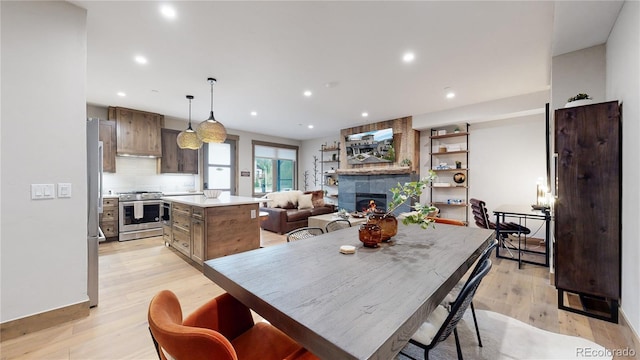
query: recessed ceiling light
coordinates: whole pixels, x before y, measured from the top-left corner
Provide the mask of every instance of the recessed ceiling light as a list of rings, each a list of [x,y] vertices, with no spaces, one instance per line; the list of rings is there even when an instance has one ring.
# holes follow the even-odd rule
[[[147,60],[144,56],[138,55],[133,59],[138,63],[141,64],[147,64],[148,61]]]
[[[314,127],[314,125],[308,125],[309,130],[310,129],[313,129]]]
[[[403,55],[403,60],[405,63],[409,63],[413,61],[414,61],[415,57],[414,53],[410,52],[408,52]]]
[[[163,16],[168,19],[175,19],[176,16],[176,12],[174,8],[168,5],[163,5],[162,7],[161,5],[160,11]]]
[[[126,93],[122,92],[118,92],[117,95],[121,97],[125,97],[126,95]]]
[[[255,117],[256,115],[257,117],[257,112],[256,111],[252,111],[250,114],[250,115]]]
[[[312,92],[308,90],[305,90],[303,94],[305,95],[303,96],[310,97],[312,94]]]
[[[362,112],[361,116],[364,117],[368,117],[369,114],[366,112]]]
[[[447,99],[451,99],[455,98],[456,94],[455,94],[454,90],[449,87],[444,88],[445,96]]]

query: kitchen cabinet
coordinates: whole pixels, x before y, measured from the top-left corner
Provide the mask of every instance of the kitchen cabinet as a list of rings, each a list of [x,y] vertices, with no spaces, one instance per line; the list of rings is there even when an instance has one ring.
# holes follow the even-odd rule
[[[618,303],[621,291],[621,176],[622,172],[621,157],[621,112],[617,101],[602,103],[555,110],[555,142],[556,180],[552,183],[556,186],[555,193],[557,198],[554,204],[555,236],[554,250],[555,282],[558,292],[558,306],[562,309],[617,323],[618,319]],[[578,309],[565,305],[565,292],[568,299],[571,294],[580,299],[581,305]]]
[[[199,207],[191,206],[174,202],[172,205],[172,233],[171,246],[198,264],[202,265],[204,260],[204,245],[205,228],[204,209]]]
[[[102,120],[102,118],[99,122],[99,139],[103,144],[103,171],[105,172],[116,173],[116,161],[115,163],[116,155],[116,122],[112,120]]]
[[[180,149],[177,144],[177,137],[180,132],[181,131],[169,129],[161,129],[162,143],[162,157],[160,160],[160,173],[177,173],[198,174],[198,150],[184,149]]]
[[[204,260],[204,239],[205,233],[204,208],[193,207],[192,211],[191,226],[191,236],[192,240],[191,255],[191,259],[199,264],[203,264]]]
[[[322,181],[321,185],[326,197],[328,198],[328,203],[336,203],[338,196],[338,189],[339,177],[336,170],[340,168],[340,148],[335,142],[334,145],[322,145],[320,150],[321,156],[321,167]]]
[[[457,219],[468,224],[469,176],[469,124],[457,125],[455,124],[431,129],[430,142],[430,167],[437,175],[430,188],[431,205],[440,209],[441,217]]]
[[[125,155],[162,157],[161,136],[161,131],[164,121],[164,116],[160,114],[146,112],[120,107],[109,107],[109,120],[116,120],[116,143],[117,155]]]
[[[118,240],[119,232],[118,226],[119,216],[119,202],[118,198],[103,198],[103,212],[99,216],[99,225],[103,232],[107,240]]]

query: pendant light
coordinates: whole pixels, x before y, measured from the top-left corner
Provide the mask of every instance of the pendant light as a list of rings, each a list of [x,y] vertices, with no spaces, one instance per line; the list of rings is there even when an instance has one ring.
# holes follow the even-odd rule
[[[211,110],[210,115],[208,119],[199,124],[196,130],[198,136],[203,142],[210,143],[223,143],[226,139],[227,135],[226,130],[223,124],[218,121],[214,118],[213,103],[213,86],[216,82],[215,78],[207,78],[211,85]]]
[[[189,101],[189,119],[188,128],[178,134],[177,139],[177,143],[179,148],[184,149],[189,149],[196,150],[200,148],[202,144],[202,142],[198,137],[196,132],[192,129],[191,122],[191,102],[194,96],[190,95],[185,96]]]

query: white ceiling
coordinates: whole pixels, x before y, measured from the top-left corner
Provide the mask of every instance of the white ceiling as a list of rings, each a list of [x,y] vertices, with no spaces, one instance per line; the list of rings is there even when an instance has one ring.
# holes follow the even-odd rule
[[[195,124],[207,118],[210,107],[210,88],[207,77],[216,77],[214,115],[228,128],[302,140],[336,135],[338,129],[410,115],[415,115],[549,89],[551,56],[604,43],[621,6],[621,1],[516,2],[462,1],[428,1],[422,2],[372,1],[334,2],[330,1],[272,2],[172,1],[71,1],[88,10],[87,103],[107,106],[122,106],[160,113],[172,117],[186,119],[188,114],[187,94],[194,95],[192,117]],[[159,8],[163,3],[175,7],[178,16],[170,22],[161,16]],[[444,87],[452,87],[458,93],[454,100],[444,99]],[[414,51],[416,58],[410,65],[402,62],[405,51]],[[139,65],[132,60],[138,54],[148,57],[148,65]],[[309,99],[301,94],[308,89],[314,93]],[[116,96],[117,91],[126,92],[126,97]],[[370,115],[365,120],[360,114],[365,111]]]

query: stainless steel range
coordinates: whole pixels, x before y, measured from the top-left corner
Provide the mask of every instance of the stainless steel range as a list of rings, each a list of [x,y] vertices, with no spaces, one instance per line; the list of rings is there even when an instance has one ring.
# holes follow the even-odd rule
[[[161,198],[163,194],[158,192],[135,191],[137,192],[121,193],[119,196],[119,241],[124,241],[138,239],[155,236],[162,236],[162,217],[163,207]]]

